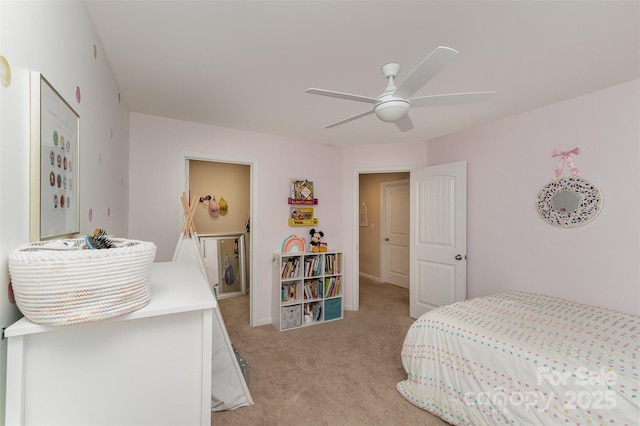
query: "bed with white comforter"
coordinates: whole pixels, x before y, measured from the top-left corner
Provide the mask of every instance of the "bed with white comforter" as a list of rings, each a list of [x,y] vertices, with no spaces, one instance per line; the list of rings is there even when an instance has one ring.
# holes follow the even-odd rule
[[[407,400],[455,425],[640,425],[639,388],[640,317],[551,297],[522,292],[507,292],[469,300],[438,308],[417,319],[408,331],[402,349],[402,362],[408,377],[397,385],[397,389]]]

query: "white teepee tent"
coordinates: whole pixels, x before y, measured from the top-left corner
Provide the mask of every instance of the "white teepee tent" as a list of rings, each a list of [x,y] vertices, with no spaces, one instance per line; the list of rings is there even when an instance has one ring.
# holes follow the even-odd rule
[[[213,314],[212,381],[212,390],[211,407],[212,411],[230,410],[253,404],[252,398],[232,345],[230,341],[224,321],[217,304]],[[190,205],[187,196],[183,193],[181,199],[183,205],[185,220],[173,257],[173,262],[193,262],[197,263],[203,275],[207,279],[199,240],[193,222],[193,217],[197,204],[197,197],[194,196]]]

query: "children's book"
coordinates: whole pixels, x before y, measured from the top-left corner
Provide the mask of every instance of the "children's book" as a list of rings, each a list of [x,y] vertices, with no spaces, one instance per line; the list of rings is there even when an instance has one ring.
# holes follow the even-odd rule
[[[313,192],[313,182],[306,180],[291,179],[291,198],[295,200],[313,200],[314,195]]]
[[[308,221],[314,219],[314,208],[310,207],[290,207],[290,218],[295,220]]]

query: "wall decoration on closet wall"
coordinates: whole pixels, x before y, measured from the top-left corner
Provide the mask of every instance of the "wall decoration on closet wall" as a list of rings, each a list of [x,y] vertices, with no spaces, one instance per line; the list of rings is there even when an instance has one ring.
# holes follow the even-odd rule
[[[601,192],[595,184],[581,177],[572,155],[580,155],[580,147],[567,151],[554,150],[551,157],[561,157],[554,171],[552,181],[543,187],[538,194],[537,203],[537,208],[540,215],[547,222],[555,226],[567,228],[585,225],[594,219],[601,212],[603,200]],[[566,166],[569,169],[571,176],[561,176]]]
[[[73,235],[79,233],[79,116],[41,73],[33,71],[31,75],[31,154],[30,161],[31,183],[30,206],[30,240],[33,241]]]
[[[366,204],[363,202],[360,207],[359,212],[359,226],[363,227],[367,227],[368,225],[368,216]]]
[[[221,216],[225,216],[228,212],[228,204],[224,197],[221,197],[220,201],[218,202],[219,208],[219,213]]]
[[[218,218],[221,214],[222,216],[226,215],[228,208],[226,201],[222,199],[218,202],[215,196],[208,195],[199,198],[199,203],[208,210],[211,217]],[[222,206],[225,207],[223,212]]]

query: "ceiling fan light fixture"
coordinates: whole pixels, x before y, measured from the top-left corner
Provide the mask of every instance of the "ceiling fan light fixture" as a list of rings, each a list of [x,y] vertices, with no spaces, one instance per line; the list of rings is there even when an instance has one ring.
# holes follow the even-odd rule
[[[413,129],[413,122],[407,114],[410,108],[418,107],[439,106],[485,101],[496,92],[479,92],[451,93],[436,95],[412,97],[418,91],[444,68],[459,53],[454,49],[440,45],[414,69],[397,88],[394,81],[400,70],[400,65],[396,63],[385,64],[382,68],[382,73],[388,81],[385,91],[376,98],[354,94],[313,88],[307,89],[307,93],[373,104],[374,108],[364,112],[325,126],[325,128],[332,128],[367,116],[374,113],[381,121],[392,123],[401,131],[405,132]]]
[[[399,120],[406,115],[408,111],[410,106],[408,101],[401,99],[391,100],[382,102],[376,105],[374,109],[376,116],[381,120],[385,122],[395,122]]]

